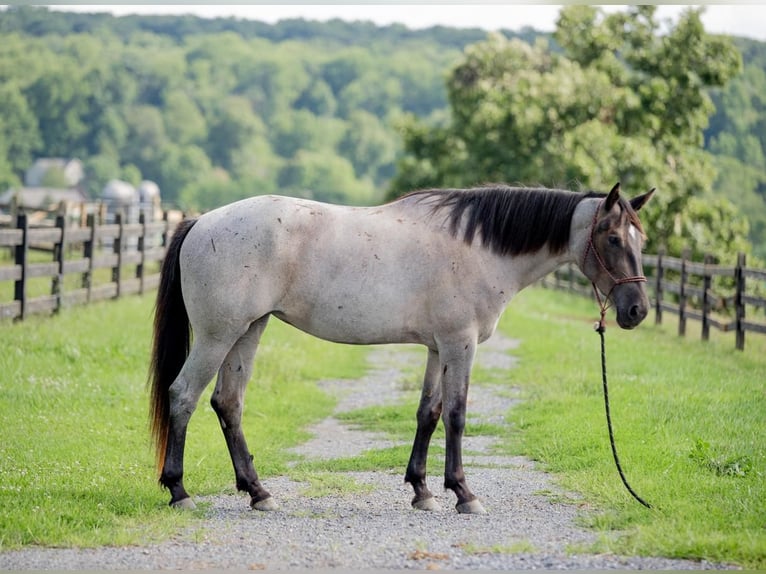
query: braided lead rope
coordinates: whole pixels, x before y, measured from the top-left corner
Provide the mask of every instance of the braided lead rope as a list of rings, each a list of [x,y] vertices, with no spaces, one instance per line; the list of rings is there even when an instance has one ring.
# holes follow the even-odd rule
[[[616,449],[610,410],[607,379],[606,364],[605,342],[604,331],[605,333],[604,316],[607,309],[603,308],[601,314],[601,318],[596,329],[600,336],[601,348],[601,363],[603,388],[606,416],[611,448],[615,464],[622,482],[632,497],[645,507],[651,510],[652,506],[648,503],[635,492],[628,482],[623,471]]]
[[[610,297],[612,292],[617,285],[633,282],[646,282],[646,276],[635,276],[619,279],[615,278],[593,244],[593,237],[595,232],[598,215],[605,200],[601,201],[595,212],[588,242],[583,257],[583,270],[588,254],[592,251],[599,265],[607,274],[613,283],[609,291],[603,299],[596,284],[592,281],[595,297],[600,309],[600,320],[593,326],[600,336],[602,381],[605,407],[609,438],[614,461],[622,483],[634,499],[650,510],[653,507],[637,494],[627,481],[617,453],[615,442],[609,402],[606,363],[605,339],[604,335],[606,328],[605,316],[610,304]]]

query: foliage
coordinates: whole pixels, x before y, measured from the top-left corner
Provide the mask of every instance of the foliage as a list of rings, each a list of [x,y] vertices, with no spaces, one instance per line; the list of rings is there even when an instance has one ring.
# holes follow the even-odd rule
[[[114,177],[147,178],[159,183],[164,200],[189,210],[204,210],[245,196],[275,192],[357,204],[378,201],[393,173],[401,145],[392,120],[405,111],[427,115],[446,104],[442,72],[458,58],[461,47],[484,36],[481,31],[411,32],[400,26],[378,28],[370,24],[283,22],[277,25],[186,17],[122,17],[61,13],[33,7],[14,6],[0,13],[0,81],[0,187],[19,185],[25,170],[37,156],[80,157],[86,166],[86,189],[94,196]]]
[[[16,5],[0,12],[0,191],[21,184],[24,172],[36,157],[80,157],[86,168],[88,193],[96,197],[108,180],[119,177],[136,183],[145,178],[158,181],[165,201],[188,210],[203,210],[253,194],[279,192],[357,203],[377,202],[400,166],[392,187],[397,193],[431,185],[463,185],[498,180],[527,185],[542,184],[605,189],[620,178],[627,190],[655,186],[660,190],[645,214],[657,243],[688,244],[695,239],[682,233],[694,226],[677,222],[691,196],[703,201],[719,196],[734,204],[740,219],[749,219],[749,236],[755,255],[766,256],[766,187],[764,111],[766,48],[764,43],[734,38],[745,63],[743,71],[728,81],[739,60],[728,39],[706,35],[694,10],[667,30],[655,20],[653,7],[635,7],[610,15],[589,6],[571,6],[562,12],[555,38],[527,29],[490,39],[480,30],[437,27],[412,31],[400,25],[380,27],[364,22],[286,20],[275,24],[227,18],[208,19],[189,16],[116,16],[51,11],[42,7]],[[340,171],[321,189],[313,189],[322,163]]]
[[[718,174],[714,188],[717,194],[724,196],[737,206],[739,213],[747,217],[750,224],[750,237],[754,252],[761,260],[766,259],[766,161],[766,52],[760,43],[740,39],[736,42],[742,52],[745,64],[743,72],[732,80],[726,88],[713,90],[711,94],[716,110],[705,133],[706,147],[714,154]]]
[[[463,60],[452,71],[447,82],[452,122],[431,129],[412,119],[405,129],[406,157],[392,186],[397,193],[416,183],[432,186],[451,185],[473,185],[487,181],[608,189],[617,180],[636,192],[656,187],[661,190],[644,217],[651,232],[649,249],[667,243],[672,249],[686,227],[676,223],[686,216],[690,199],[710,192],[715,174],[710,155],[702,151],[703,131],[714,108],[706,89],[724,85],[740,68],[740,55],[728,39],[706,35],[697,10],[688,10],[668,33],[661,34],[652,6],[632,6],[627,12],[604,15],[600,9],[588,6],[570,6],[562,9],[554,37],[565,53],[554,52],[544,40],[531,45],[496,35],[467,49]],[[681,241],[694,240],[688,234]]]

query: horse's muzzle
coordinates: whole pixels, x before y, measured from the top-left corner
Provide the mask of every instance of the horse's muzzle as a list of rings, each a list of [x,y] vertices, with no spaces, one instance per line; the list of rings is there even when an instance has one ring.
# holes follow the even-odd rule
[[[633,329],[641,323],[646,317],[648,313],[649,302],[642,284],[634,284],[619,285],[615,290],[614,297],[614,302],[616,309],[617,322],[620,327],[627,330]]]

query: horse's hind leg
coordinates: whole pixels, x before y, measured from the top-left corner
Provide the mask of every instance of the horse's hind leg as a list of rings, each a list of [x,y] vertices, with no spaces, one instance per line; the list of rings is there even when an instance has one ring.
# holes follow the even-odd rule
[[[188,423],[204,389],[212,379],[230,346],[199,336],[195,340],[189,355],[182,369],[169,389],[170,407],[167,446],[160,481],[171,493],[170,506],[184,508],[194,508],[194,504],[183,486],[183,459]]]
[[[228,447],[234,468],[237,488],[250,494],[252,508],[259,510],[275,510],[277,507],[270,495],[260,482],[241,427],[241,421],[245,389],[252,373],[254,358],[260,338],[270,317],[266,315],[252,324],[247,332],[236,343],[226,357],[220,369],[216,386],[211,399],[211,404],[217,415]]]
[[[429,349],[427,363],[422,390],[420,403],[417,413],[417,429],[404,481],[411,484],[415,493],[412,503],[413,507],[420,510],[438,510],[439,507],[426,484],[426,476],[427,456],[431,438],[440,418],[442,409],[441,384],[438,353]]]

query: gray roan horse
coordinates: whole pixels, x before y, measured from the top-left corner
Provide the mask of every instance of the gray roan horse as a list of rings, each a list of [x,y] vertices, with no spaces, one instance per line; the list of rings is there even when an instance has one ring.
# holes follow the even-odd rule
[[[414,487],[413,507],[427,511],[438,507],[426,484],[426,461],[430,438],[441,417],[446,431],[445,487],[454,491],[460,513],[484,513],[483,507],[466,483],[461,452],[469,378],[477,345],[491,336],[500,316],[514,294],[567,262],[575,262],[615,306],[618,325],[629,330],[645,318],[648,306],[641,263],[641,248],[645,238],[637,212],[655,190],[628,201],[621,197],[618,183],[608,194],[497,186],[472,189],[418,191],[378,207],[348,207],[278,196],[261,196],[242,200],[181,223],[174,234],[163,263],[156,307],[151,374],[151,417],[161,484],[169,489],[173,507],[194,507],[183,485],[183,455],[188,422],[206,385],[218,374],[211,402],[220,422],[232,460],[238,489],[250,493],[252,509],[271,510],[278,506],[260,482],[241,427],[243,400],[259,340],[271,316],[325,340],[350,344],[416,343],[429,349],[413,447],[404,479]]]

